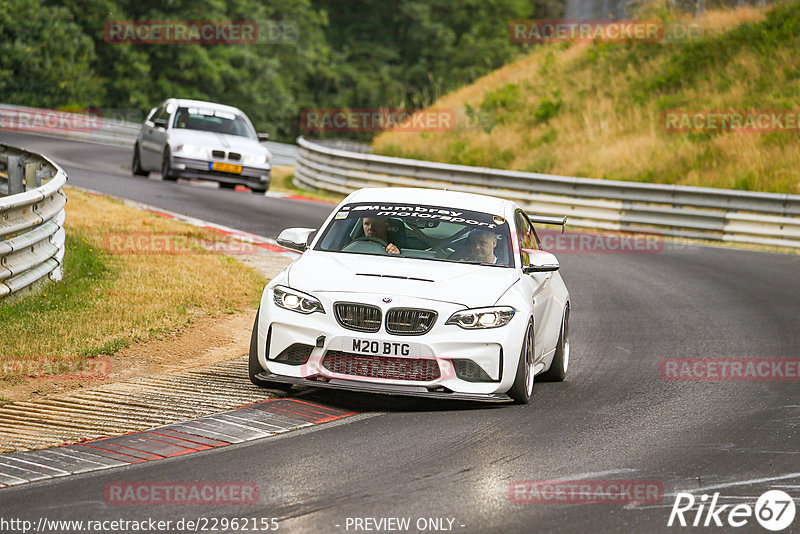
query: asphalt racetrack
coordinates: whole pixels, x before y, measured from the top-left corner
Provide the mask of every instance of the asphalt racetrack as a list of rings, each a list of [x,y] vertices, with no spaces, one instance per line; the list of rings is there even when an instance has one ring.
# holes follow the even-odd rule
[[[275,518],[279,533],[334,532],[676,532],[696,529],[666,526],[679,491],[711,496],[719,492],[717,506],[729,505],[718,517],[725,526],[706,529],[717,532],[765,532],[754,516],[734,530],[727,522],[732,504],[755,506],[758,496],[770,489],[783,489],[800,505],[800,382],[793,380],[665,380],[663,360],[679,358],[800,359],[800,256],[667,243],[655,253],[560,253],[561,273],[571,292],[571,364],[564,383],[536,383],[531,405],[503,406],[385,397],[305,388],[291,396],[361,414],[277,436],[175,458],[0,489],[0,517],[32,520],[160,520],[246,518],[262,527],[261,518]],[[157,173],[149,179],[130,176],[130,150],[88,143],[1,132],[0,141],[43,153],[65,168],[71,184],[127,198],[272,238],[284,227],[320,225],[332,206],[159,181]],[[104,487],[117,482],[230,481],[252,483],[258,488],[258,504],[198,506],[162,505],[119,506],[105,502]],[[662,489],[659,498],[637,503],[538,496],[529,481],[614,481],[655,484]],[[410,528],[401,530],[388,518],[408,519]],[[784,532],[800,532],[800,517]],[[691,525],[698,505],[684,515]],[[244,530],[218,527],[218,533]]]

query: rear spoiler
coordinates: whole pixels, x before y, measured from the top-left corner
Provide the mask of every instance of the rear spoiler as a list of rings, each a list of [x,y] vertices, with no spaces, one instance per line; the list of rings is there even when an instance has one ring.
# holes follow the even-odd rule
[[[567,216],[558,217],[550,216],[545,216],[537,215],[533,216],[529,215],[530,222],[535,223],[555,225],[560,225],[562,228],[562,233],[564,233],[566,223],[567,219]]]

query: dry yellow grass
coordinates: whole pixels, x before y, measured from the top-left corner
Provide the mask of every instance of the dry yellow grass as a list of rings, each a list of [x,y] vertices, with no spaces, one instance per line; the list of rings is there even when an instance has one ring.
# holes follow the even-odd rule
[[[76,363],[99,354],[111,354],[135,340],[146,340],[178,329],[199,315],[217,315],[255,307],[266,280],[253,270],[227,256],[208,252],[193,243],[220,237],[180,222],[169,220],[126,206],[118,201],[68,188],[67,220],[65,226],[68,242],[64,281],[44,287],[41,293],[11,304],[0,305],[0,348],[0,363],[5,364],[5,378],[14,377],[14,366],[20,361]],[[190,253],[172,254],[142,254],[120,253],[118,248],[110,247],[109,235],[127,235],[131,233],[192,243],[182,248]]]
[[[791,193],[800,193],[800,135],[796,133],[723,133],[697,135],[666,132],[659,119],[663,110],[703,110],[800,109],[800,71],[793,46],[778,46],[766,54],[754,52],[756,41],[740,46],[734,42],[725,69],[693,72],[691,83],[678,82],[667,89],[649,89],[668,68],[671,55],[686,53],[702,56],[702,48],[685,43],[593,44],[554,44],[537,47],[532,53],[438,100],[430,107],[454,109],[461,120],[455,131],[415,133],[387,132],[374,139],[373,146],[377,153],[449,162],[565,175]],[[708,38],[720,37],[741,23],[763,21],[766,13],[752,6],[734,10],[712,11],[694,21],[702,25]],[[547,102],[558,108],[545,121],[536,118]],[[467,121],[468,109],[482,110],[482,124]]]

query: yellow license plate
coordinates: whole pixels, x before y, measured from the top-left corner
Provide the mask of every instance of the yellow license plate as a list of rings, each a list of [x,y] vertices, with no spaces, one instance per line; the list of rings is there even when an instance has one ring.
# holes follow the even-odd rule
[[[242,166],[238,165],[218,162],[212,162],[210,165],[212,170],[224,172],[240,174],[242,171]]]

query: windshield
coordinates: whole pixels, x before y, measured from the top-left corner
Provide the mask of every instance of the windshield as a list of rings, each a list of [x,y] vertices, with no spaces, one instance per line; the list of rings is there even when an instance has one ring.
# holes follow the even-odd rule
[[[510,234],[508,222],[501,216],[456,208],[415,204],[371,203],[357,203],[342,206],[325,229],[315,248],[321,251],[392,256],[506,267],[513,266],[512,256],[510,252]]]
[[[198,130],[241,136],[252,139],[256,138],[255,134],[246,119],[240,115],[224,111],[192,107],[181,107],[175,114],[172,128]]]

